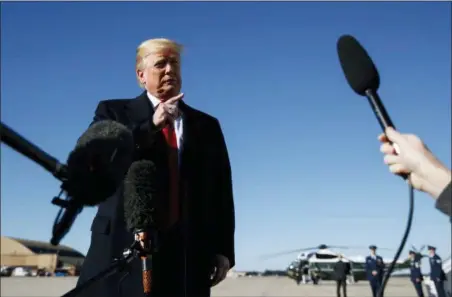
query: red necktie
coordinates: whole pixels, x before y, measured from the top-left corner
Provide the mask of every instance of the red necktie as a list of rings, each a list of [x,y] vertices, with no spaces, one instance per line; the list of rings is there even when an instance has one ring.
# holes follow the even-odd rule
[[[176,135],[175,130],[172,123],[166,126],[163,131],[168,147],[169,174],[169,214],[168,227],[174,224],[178,220],[179,216],[179,172],[178,155],[178,151]]]

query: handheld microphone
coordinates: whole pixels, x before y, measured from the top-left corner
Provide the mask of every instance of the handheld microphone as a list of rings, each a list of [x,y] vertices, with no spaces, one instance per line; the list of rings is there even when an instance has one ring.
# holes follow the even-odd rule
[[[376,116],[383,131],[388,127],[392,127],[395,128],[377,92],[380,85],[380,77],[377,69],[366,51],[355,38],[349,35],[342,35],[337,42],[337,50],[341,66],[348,83],[353,90],[358,94],[362,96],[366,96]]]
[[[143,160],[139,161],[135,161],[130,167],[124,182],[124,211],[127,229],[135,234],[135,240],[140,244],[136,244],[141,247],[140,257],[142,262],[142,267],[143,289],[146,296],[150,295],[152,284],[152,252],[156,247],[156,237],[155,230],[151,230],[155,226],[154,211],[154,204],[156,192],[156,170],[155,165],[150,161]]]
[[[77,216],[82,210],[84,206],[95,206],[114,194],[118,185],[125,174],[133,158],[134,144],[132,133],[124,126],[114,121],[100,121],[95,123],[80,137],[75,148],[69,156],[67,165],[62,164],[55,158],[46,153],[1,122],[1,141],[38,164],[51,173],[62,182],[60,194],[52,200],[53,204],[61,207],[55,220],[52,232],[51,244],[57,245],[70,229]],[[59,198],[63,193],[67,194],[65,199]]]
[[[389,126],[395,128],[377,92],[380,85],[380,77],[376,67],[367,52],[355,38],[349,35],[342,35],[337,42],[337,50],[341,66],[347,81],[351,88],[359,95],[367,97],[368,100],[384,132]],[[409,194],[409,213],[406,228],[400,245],[393,260],[385,274],[377,295],[378,297],[382,297],[387,283],[404,247],[411,229],[414,207],[414,189],[410,185]],[[404,179],[408,179],[408,175],[401,175]],[[399,149],[394,145],[397,152]]]

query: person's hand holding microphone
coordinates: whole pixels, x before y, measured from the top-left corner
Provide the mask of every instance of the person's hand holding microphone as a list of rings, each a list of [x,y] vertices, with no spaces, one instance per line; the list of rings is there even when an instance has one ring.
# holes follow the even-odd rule
[[[159,129],[161,129],[167,125],[168,123],[172,123],[179,115],[178,101],[183,98],[184,94],[182,93],[160,103],[159,103],[154,113],[153,118],[153,122],[155,126]]]
[[[451,171],[439,161],[416,135],[406,134],[402,134],[391,128],[387,128],[386,134],[380,134],[379,139],[382,143],[380,150],[385,154],[384,161],[389,167],[390,171],[395,174],[408,174],[410,184],[416,189],[427,193],[436,199],[451,181]]]

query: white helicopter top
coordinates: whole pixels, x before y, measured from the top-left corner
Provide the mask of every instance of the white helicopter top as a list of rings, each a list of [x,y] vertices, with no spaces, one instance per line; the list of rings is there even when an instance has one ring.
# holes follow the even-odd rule
[[[322,244],[317,247],[302,249],[301,250],[296,259],[298,261],[305,261],[322,263],[323,262],[337,262],[339,259],[339,255],[342,255],[342,260],[345,262],[361,263],[365,263],[366,256],[359,255],[353,256],[347,256],[341,253],[332,250],[329,248],[344,249],[361,249],[364,247],[356,247],[334,246],[330,246]],[[387,258],[383,258],[383,262],[389,264],[394,260]],[[396,263],[400,264],[404,263],[404,260],[400,260]]]

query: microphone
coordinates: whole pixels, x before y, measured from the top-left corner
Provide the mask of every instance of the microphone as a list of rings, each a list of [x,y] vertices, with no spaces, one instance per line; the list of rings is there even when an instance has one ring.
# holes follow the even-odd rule
[[[384,133],[389,126],[396,129],[377,92],[380,85],[380,77],[377,69],[367,52],[355,38],[349,35],[342,35],[337,42],[337,50],[341,66],[345,76],[351,88],[359,95],[367,97],[374,113]],[[399,149],[396,143],[393,145],[397,153],[399,153]],[[403,174],[399,174],[402,178],[407,179],[409,175]]]
[[[67,162],[67,181],[63,183],[62,189],[68,193],[68,199],[64,200],[57,198],[53,199],[52,203],[62,207],[56,217],[52,232],[51,244],[58,245],[61,240],[67,233],[78,215],[82,210],[84,206],[94,206],[99,204],[114,194],[133,160],[134,146],[133,135],[125,126],[117,122],[108,120],[93,123],[82,135],[78,140],[75,148],[69,155]],[[64,213],[61,212],[65,209]]]
[[[118,185],[123,179],[129,167],[133,160],[134,151],[135,147],[132,132],[123,125],[117,122],[108,120],[93,123],[82,135],[78,140],[74,150],[70,153],[67,161],[69,186],[67,184],[67,191],[78,198],[79,202],[84,205],[93,206],[102,202],[116,191]]]
[[[384,132],[388,127],[395,127],[388,114],[377,92],[380,85],[380,77],[377,69],[367,52],[353,36],[347,35],[343,35],[338,39],[337,46],[337,51],[342,69],[348,83],[356,94],[367,97],[368,100]],[[379,297],[383,296],[384,290],[397,261],[406,243],[411,227],[414,209],[414,189],[410,185],[409,192],[409,214],[405,231],[399,247],[393,260],[385,274],[377,295]],[[407,179],[409,175],[403,174],[402,178]],[[394,144],[397,153],[399,153],[398,147]]]
[[[143,289],[146,296],[150,295],[152,282],[152,249],[155,248],[155,232],[151,234],[151,228],[155,227],[154,210],[154,204],[156,192],[156,169],[153,162],[145,160],[135,161],[130,167],[124,182],[124,213],[127,227],[129,231],[134,233],[135,239],[140,250],[140,255],[142,266]]]
[[[134,150],[133,134],[124,126],[114,121],[100,121],[93,124],[79,139],[74,150],[69,154],[67,165],[63,164],[53,157],[46,153],[6,125],[1,122],[1,141],[18,152],[27,157],[51,173],[62,182],[60,194],[52,200],[52,204],[62,207],[58,213],[53,226],[51,244],[57,245],[70,229],[77,216],[82,210],[84,206],[95,206],[113,195],[132,161]],[[67,194],[64,200],[60,198],[63,193]]]
[[[383,131],[388,127],[392,127],[395,128],[377,92],[380,85],[380,77],[377,69],[367,52],[355,38],[349,35],[342,35],[337,42],[337,50],[341,66],[347,81],[352,89],[359,95],[367,97]]]

